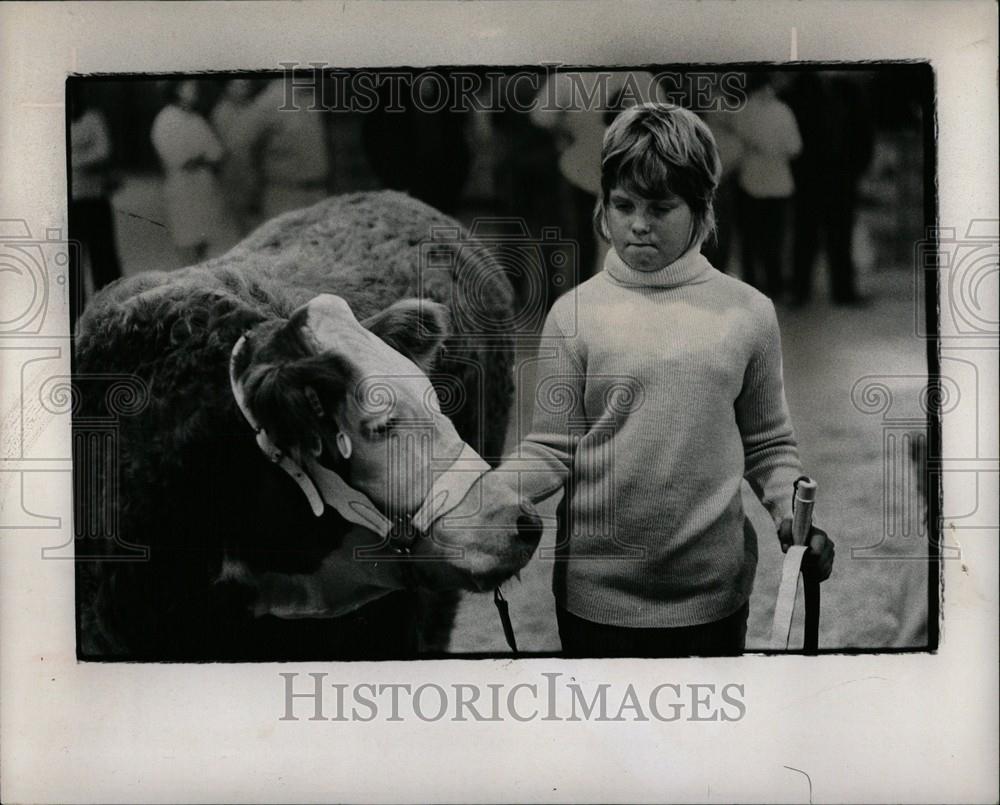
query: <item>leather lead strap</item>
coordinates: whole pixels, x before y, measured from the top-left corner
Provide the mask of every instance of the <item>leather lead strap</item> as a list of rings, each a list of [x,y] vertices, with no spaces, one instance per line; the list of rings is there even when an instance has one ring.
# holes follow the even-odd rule
[[[818,650],[818,640],[820,605],[820,583],[814,579],[804,579],[805,616],[803,649],[806,654],[816,654]]]
[[[513,653],[517,655],[518,651],[513,627],[509,612],[509,604],[503,596],[499,587],[494,589],[494,602],[499,613],[504,634],[508,645]]]
[[[769,648],[773,650],[784,650],[788,649],[792,618],[794,611],[802,561],[807,550],[806,546],[800,545],[794,545],[789,547],[784,559],[774,615],[771,638]]]

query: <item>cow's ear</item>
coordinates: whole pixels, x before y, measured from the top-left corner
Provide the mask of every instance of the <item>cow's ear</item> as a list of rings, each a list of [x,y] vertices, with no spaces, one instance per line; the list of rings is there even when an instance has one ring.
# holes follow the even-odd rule
[[[434,366],[439,352],[451,329],[449,311],[444,305],[425,299],[407,299],[396,302],[378,314],[362,322],[364,326],[392,347],[412,360],[426,372]]]

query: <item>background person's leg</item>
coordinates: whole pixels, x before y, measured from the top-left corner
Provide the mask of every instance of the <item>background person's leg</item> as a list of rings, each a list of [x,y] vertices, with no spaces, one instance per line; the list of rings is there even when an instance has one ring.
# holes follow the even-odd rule
[[[765,292],[775,301],[780,300],[784,289],[784,250],[786,226],[785,199],[767,199],[756,201],[760,209],[759,221],[760,244],[759,255],[764,265],[765,277]]]
[[[795,197],[793,233],[793,258],[794,294],[796,303],[804,304],[811,300],[813,277],[819,242],[820,215],[821,203],[819,199],[805,194],[800,194]]]
[[[758,276],[758,268],[762,237],[759,204],[758,200],[741,191],[739,197],[738,205],[739,215],[739,227],[741,246],[741,272],[743,280],[754,287],[760,287]]]

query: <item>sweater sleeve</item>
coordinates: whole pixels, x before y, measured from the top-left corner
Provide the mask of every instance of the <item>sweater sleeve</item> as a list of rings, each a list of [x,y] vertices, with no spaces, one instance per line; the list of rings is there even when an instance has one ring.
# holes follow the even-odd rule
[[[566,335],[560,326],[555,308],[545,323],[539,348],[534,403],[530,432],[511,454],[506,457],[499,469],[517,476],[520,492],[535,503],[563,488],[571,470],[577,437],[574,433],[585,420],[583,400],[585,384],[585,370],[574,339]]]
[[[759,321],[758,342],[745,372],[743,386],[735,404],[736,417],[743,445],[745,460],[744,475],[750,486],[769,512],[776,525],[791,514],[794,481],[802,474],[795,437],[784,392],[780,334],[773,304],[768,300],[763,300],[764,307]]]
[[[782,103],[780,107],[782,120],[781,127],[783,134],[783,144],[784,155],[790,158],[795,158],[802,152],[802,144],[800,132],[794,115],[789,107]]]
[[[90,110],[83,115],[80,120],[71,124],[71,143],[73,164],[73,168],[89,168],[102,165],[109,159],[111,151],[111,145],[106,124],[102,115],[95,110]]]
[[[221,144],[206,121],[199,116],[183,112],[175,108],[168,106],[161,111],[154,122],[151,133],[151,141],[166,171],[176,171],[185,169],[198,160],[217,161],[222,157],[223,152]]]

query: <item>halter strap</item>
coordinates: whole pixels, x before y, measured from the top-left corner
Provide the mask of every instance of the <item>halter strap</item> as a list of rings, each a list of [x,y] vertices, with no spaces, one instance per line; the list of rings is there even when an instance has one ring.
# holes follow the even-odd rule
[[[304,494],[315,516],[322,516],[324,509],[323,500],[313,482],[298,464],[272,441],[266,431],[255,418],[247,406],[242,387],[238,382],[235,367],[235,361],[247,342],[245,334],[238,339],[231,353],[229,367],[229,376],[232,393],[239,409],[256,435],[256,441],[261,451],[273,462],[283,469],[296,483]]]

